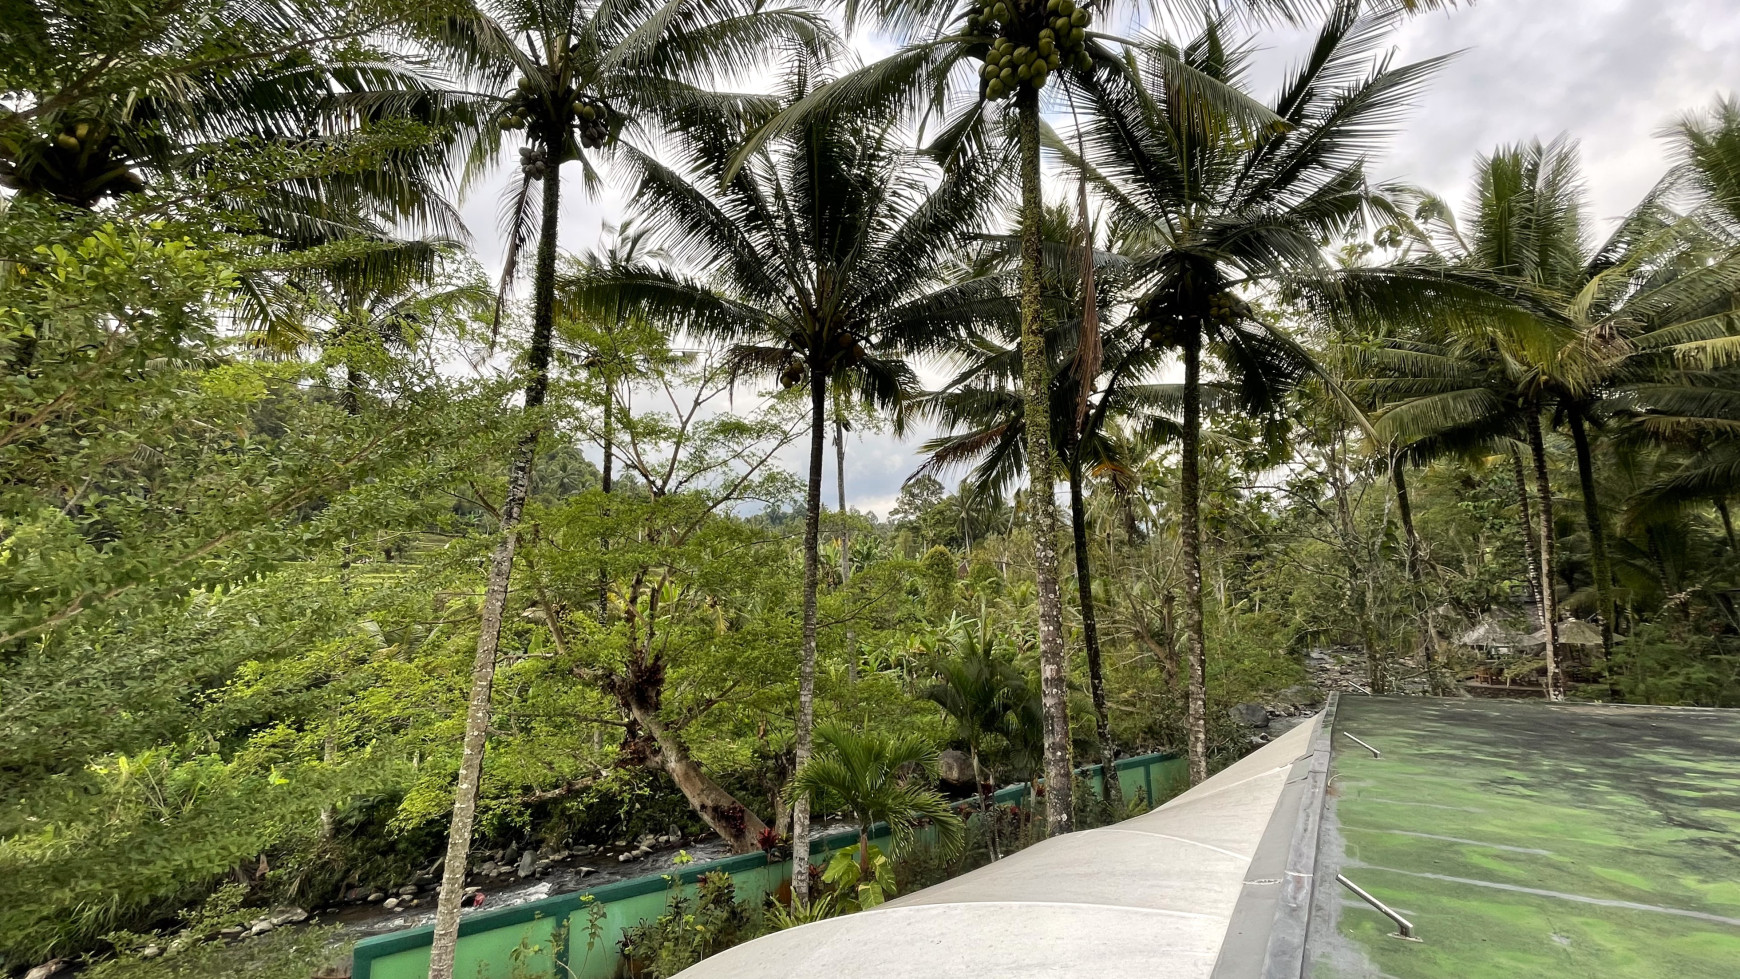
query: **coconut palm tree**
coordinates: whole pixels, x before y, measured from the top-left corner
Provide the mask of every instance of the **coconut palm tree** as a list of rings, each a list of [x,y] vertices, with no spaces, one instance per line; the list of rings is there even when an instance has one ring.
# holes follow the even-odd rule
[[[1122,470],[1110,422],[1153,406],[1154,387],[1139,383],[1163,355],[1146,344],[1129,344],[1130,334],[1117,330],[1083,329],[1085,287],[1076,223],[1068,208],[1047,208],[1043,276],[1046,303],[1049,437],[1070,489],[1070,514],[1079,608],[1102,765],[1110,771],[1116,756],[1111,735],[1095,603],[1084,490],[1086,477],[1096,471],[1115,476]],[[914,403],[911,415],[941,424],[945,433],[922,446],[930,457],[919,472],[932,473],[956,465],[974,465],[969,482],[974,492],[1000,498],[1026,469],[1025,399],[1022,390],[1023,355],[1017,323],[1010,317],[998,332],[981,334],[955,352],[958,370],[943,387]],[[1094,250],[1096,309],[1108,306],[1127,263],[1113,251]],[[1108,802],[1122,795],[1113,779],[1104,785]]]
[[[1357,354],[1389,402],[1380,430],[1407,443],[1453,447],[1508,437],[1529,446],[1540,526],[1536,553],[1550,693],[1560,694],[1557,669],[1554,512],[1544,435],[1548,421],[1562,423],[1570,436],[1580,487],[1605,656],[1611,659],[1615,616],[1614,581],[1589,429],[1643,409],[1659,397],[1670,416],[1691,411],[1686,393],[1673,391],[1683,363],[1722,349],[1739,335],[1730,305],[1740,282],[1740,261],[1731,247],[1713,254],[1699,242],[1700,227],[1673,214],[1664,204],[1671,182],[1652,190],[1602,242],[1590,242],[1577,148],[1563,138],[1500,148],[1477,162],[1475,192],[1461,226],[1447,203],[1417,190],[1394,193],[1410,236],[1429,245],[1427,259],[1358,273],[1348,292],[1393,329]],[[1430,298],[1430,311],[1414,308]]]
[[[508,232],[508,250],[502,277],[503,297],[515,277],[521,250],[537,235],[523,409],[529,414],[539,413],[548,392],[553,333],[562,165],[577,162],[589,186],[597,182],[600,157],[618,146],[633,153],[627,138],[652,137],[695,116],[737,113],[760,100],[714,93],[698,87],[738,72],[773,41],[791,37],[805,47],[828,43],[828,31],[812,12],[788,7],[767,7],[744,0],[638,0],[595,4],[580,0],[488,0],[445,21],[435,51],[470,88],[445,95],[484,121],[469,148],[466,174],[476,177],[512,144],[518,143],[520,179],[511,187],[504,211]],[[532,425],[516,447],[500,516],[500,539],[490,559],[460,770],[432,952],[431,979],[449,979],[490,709],[490,693],[521,514],[528,495],[539,430]]]
[[[935,775],[936,749],[918,735],[906,734],[889,737],[859,732],[840,724],[824,723],[813,732],[821,750],[795,772],[793,787],[798,796],[836,801],[858,826],[860,873],[869,877],[869,837],[875,823],[885,823],[890,831],[892,856],[911,848],[920,829],[929,826],[936,832],[936,845],[946,853],[959,847],[964,837],[963,824],[946,800],[927,784]]]
[[[1207,777],[1205,646],[1202,612],[1198,462],[1205,354],[1214,360],[1245,411],[1267,412],[1286,388],[1315,366],[1298,344],[1254,311],[1238,293],[1330,274],[1320,243],[1350,229],[1368,205],[1362,160],[1375,149],[1442,59],[1398,66],[1376,53],[1401,15],[1396,10],[1367,14],[1356,3],[1341,3],[1322,24],[1310,54],[1286,79],[1267,110],[1282,123],[1256,131],[1224,113],[1210,111],[1177,80],[1176,62],[1224,87],[1242,84],[1253,50],[1222,23],[1212,23],[1184,48],[1137,55],[1129,72],[1100,74],[1080,81],[1082,156],[1061,140],[1058,149],[1100,189],[1111,219],[1131,244],[1125,249],[1141,289],[1133,314],[1149,345],[1179,352],[1185,368],[1179,413],[1181,448],[1181,522],[1189,692],[1190,766],[1193,781]]]
[[[760,145],[809,115],[892,109],[916,109],[945,123],[927,150],[944,161],[983,151],[1015,160],[1019,175],[1020,307],[1029,484],[1035,488],[1031,501],[1042,682],[1046,711],[1047,822],[1050,833],[1069,832],[1073,814],[1065,655],[1057,571],[1055,497],[1042,489],[1055,486],[1042,320],[1041,273],[1041,94],[1051,80],[1123,71],[1118,49],[1132,42],[1093,30],[1101,4],[1058,0],[848,0],[847,24],[870,18],[904,44],[899,52],[821,88],[768,122],[739,149],[730,167],[741,165]],[[1262,126],[1276,121],[1272,113],[1231,87],[1179,59],[1169,46],[1142,44],[1150,59],[1166,66],[1180,89],[1196,102]],[[1328,5],[1328,0],[1245,0],[1236,7],[1269,17],[1294,18]],[[1396,0],[1396,7],[1410,10],[1441,6],[1440,0]],[[1180,0],[1157,6],[1199,13],[1206,5]]]
[[[934,351],[997,312],[1003,300],[996,279],[967,272],[947,281],[937,276],[955,250],[984,227],[986,199],[994,195],[1007,170],[988,158],[937,173],[933,164],[905,149],[890,118],[813,116],[771,142],[720,186],[720,176],[745,133],[739,121],[724,115],[693,121],[674,138],[688,175],[636,150],[625,150],[622,161],[640,180],[634,203],[661,215],[664,242],[675,257],[712,272],[703,279],[648,265],[605,269],[573,292],[602,304],[636,306],[663,323],[732,345],[729,357],[740,373],[773,375],[788,390],[807,386],[811,408],[804,543],[803,631],[796,738],[799,767],[809,758],[814,707],[820,510],[830,388],[839,385],[872,404],[893,405],[914,385],[904,356]],[[786,104],[802,100],[821,79],[824,63],[800,55],[787,70]],[[793,859],[800,871],[808,861],[808,803],[801,795],[794,806]],[[798,899],[807,899],[807,875],[793,874]]]

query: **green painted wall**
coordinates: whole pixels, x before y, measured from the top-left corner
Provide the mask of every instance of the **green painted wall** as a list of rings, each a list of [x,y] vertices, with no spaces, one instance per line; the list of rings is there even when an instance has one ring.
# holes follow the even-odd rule
[[[455,979],[614,979],[620,960],[617,944],[625,928],[662,914],[674,876],[691,892],[700,875],[716,872],[731,873],[738,898],[754,901],[775,892],[789,877],[790,861],[769,864],[761,853],[752,853],[689,866],[669,874],[657,874],[603,885],[590,891],[563,894],[520,905],[467,916],[461,920]],[[365,939],[354,948],[352,979],[423,979],[427,976],[431,929],[423,927]],[[1116,768],[1125,799],[1133,799],[1139,789],[1150,799],[1162,802],[1182,792],[1189,782],[1185,761],[1168,755],[1148,755],[1118,761]],[[826,836],[812,854],[813,863],[823,863],[835,850],[856,844],[856,833],[849,831]],[[998,804],[1029,803],[1029,787],[1020,784],[999,791],[994,798]],[[1102,788],[1099,766],[1079,770],[1097,794]],[[595,935],[591,930],[587,905],[596,903],[605,909]],[[876,833],[872,839],[885,845],[886,833]]]

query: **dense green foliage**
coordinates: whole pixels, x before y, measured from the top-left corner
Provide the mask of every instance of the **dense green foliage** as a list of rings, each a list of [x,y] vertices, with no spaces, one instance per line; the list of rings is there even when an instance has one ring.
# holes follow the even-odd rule
[[[1437,64],[1393,66],[1382,51],[1410,3],[1259,3],[1271,16],[1322,18],[1314,48],[1271,103],[1241,93],[1265,35],[1234,17],[1179,43],[1078,32],[1065,58],[995,46],[970,31],[1014,21],[974,4],[851,7],[920,44],[848,72],[825,11],[678,0],[666,9],[572,5],[578,35],[557,31],[528,49],[466,3],[34,0],[10,5],[0,46],[0,673],[0,971],[61,955],[138,951],[153,933],[204,935],[252,905],[329,905],[348,887],[403,882],[445,852],[491,552],[498,552],[516,453],[534,453],[495,662],[477,848],[711,829],[736,848],[782,850],[800,796],[828,815],[893,822],[899,846],[830,869],[834,912],[952,873],[1033,840],[1036,814],[986,811],[963,833],[931,774],[939,749],[964,750],[976,783],[946,788],[985,810],[984,787],[1046,772],[1038,542],[1059,496],[1068,746],[1075,759],[1191,748],[1222,765],[1253,743],[1228,707],[1313,704],[1312,683],[1418,693],[1498,686],[1634,702],[1740,706],[1740,564],[1729,505],[1740,485],[1740,108],[1724,100],[1668,131],[1663,181],[1606,236],[1597,236],[1571,141],[1492,149],[1461,212],[1424,188],[1371,186],[1363,167]],[[508,251],[539,250],[535,301],[520,302],[471,259],[452,199],[530,126],[553,157],[527,156],[508,189]],[[716,881],[631,937],[655,975],[815,909],[745,909]],[[851,428],[935,435],[888,513],[825,502],[825,428],[852,452]],[[629,185],[635,224],[558,260],[553,207],[564,161],[594,188],[607,172]],[[197,943],[102,967],[114,976],[305,971],[320,943],[276,936],[233,966]],[[1070,196],[1022,219],[1011,134],[1042,90]],[[722,93],[733,67],[795,36],[775,95]],[[1077,792],[1077,824],[1125,810]],[[803,692],[812,692],[818,757],[809,751]],[[688,25],[655,43],[644,22]],[[926,136],[911,110],[945,110]],[[908,846],[927,822],[940,846]]]

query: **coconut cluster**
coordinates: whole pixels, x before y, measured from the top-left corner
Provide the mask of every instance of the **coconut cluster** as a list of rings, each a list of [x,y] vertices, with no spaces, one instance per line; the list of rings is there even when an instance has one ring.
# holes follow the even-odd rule
[[[1092,15],[1072,0],[1047,0],[1043,18],[1022,10],[1017,0],[993,0],[967,18],[968,33],[990,35],[995,37],[985,52],[981,76],[985,97],[997,100],[1014,94],[1022,84],[1042,90],[1051,73],[1067,65],[1089,71],[1093,63],[1084,43]]]
[[[46,130],[35,130],[22,126],[8,127],[0,136],[0,186],[15,190],[41,189],[65,200],[75,200],[88,205],[105,196],[118,196],[143,189],[143,180],[128,167],[118,133],[100,118],[79,119],[62,114],[46,120]],[[13,114],[0,111],[0,119]]]
[[[571,89],[538,92],[530,78],[521,77],[517,92],[509,100],[505,111],[499,120],[500,128],[506,131],[520,130],[547,105],[565,106],[572,114],[575,130],[581,146],[590,149],[602,147],[610,138],[611,110],[603,100]]]
[[[534,180],[542,180],[548,171],[549,160],[547,151],[542,146],[526,146],[520,148],[521,165],[527,176]]]
[[[1212,320],[1229,325],[1252,317],[1252,310],[1242,299],[1229,292],[1217,292],[1208,298],[1208,315]]]

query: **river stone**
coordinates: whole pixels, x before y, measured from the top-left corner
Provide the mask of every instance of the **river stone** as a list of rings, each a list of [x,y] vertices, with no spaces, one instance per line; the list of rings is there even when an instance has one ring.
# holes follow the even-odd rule
[[[67,960],[60,958],[54,958],[35,967],[25,974],[24,979],[45,979],[60,972],[67,964]]]
[[[1297,707],[1313,706],[1323,703],[1325,699],[1321,690],[1311,684],[1299,684],[1282,690],[1276,699],[1281,703]]]
[[[163,951],[158,945],[149,945],[140,952],[140,959],[153,959],[162,955]]]
[[[532,852],[528,851],[521,855],[518,863],[517,872],[518,876],[522,878],[530,877],[533,874],[535,862],[535,857]]]
[[[238,938],[245,933],[246,929],[240,926],[231,926],[220,929],[218,933],[220,937],[228,939]]]
[[[1255,728],[1267,727],[1269,720],[1267,711],[1262,705],[1254,703],[1240,703],[1229,709],[1229,714],[1234,722],[1243,726]]]
[[[400,899],[396,897],[385,899],[383,906],[387,911],[396,910],[400,904]]]
[[[378,903],[382,901],[386,898],[386,893],[379,891],[374,891],[368,895],[367,900],[368,903]]]
[[[398,896],[403,897],[407,897],[417,895],[419,888],[414,884],[408,884],[399,888],[397,891]]]
[[[942,752],[938,757],[938,775],[944,781],[954,783],[971,783],[974,779],[970,757],[964,752],[954,749],[950,749]]]
[[[276,926],[307,921],[310,912],[300,907],[281,907],[273,910],[265,919],[268,923]]]
[[[270,920],[263,920],[253,925],[250,931],[250,935],[263,935],[276,929]]]

